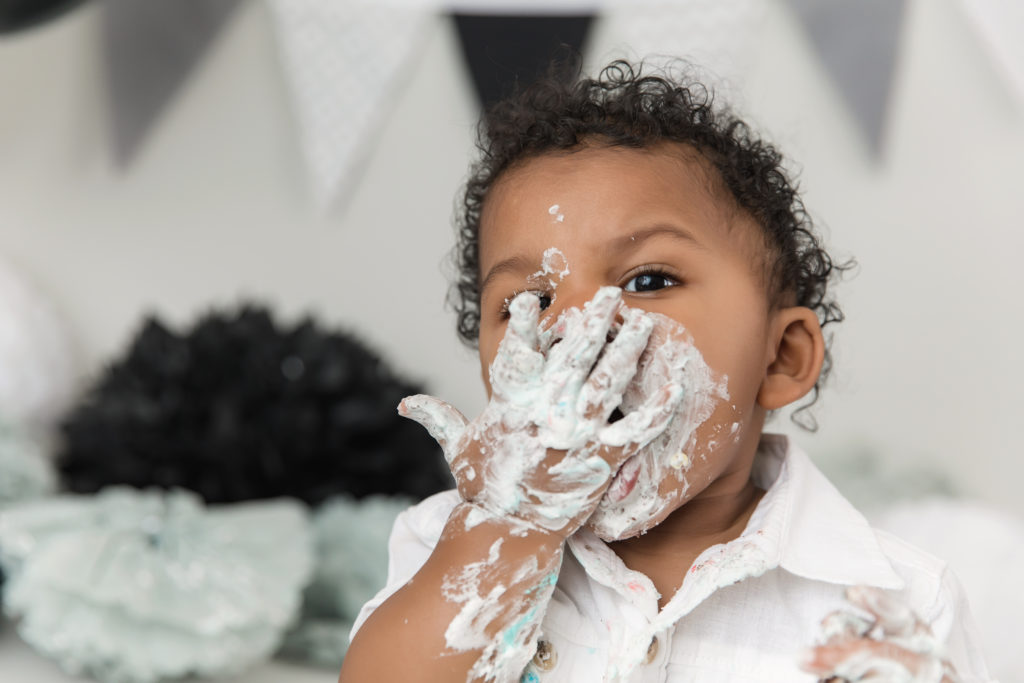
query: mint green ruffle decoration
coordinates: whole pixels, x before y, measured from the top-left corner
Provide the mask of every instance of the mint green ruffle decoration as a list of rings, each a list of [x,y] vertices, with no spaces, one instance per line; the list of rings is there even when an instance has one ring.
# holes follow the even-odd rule
[[[414,502],[409,498],[374,495],[357,501],[349,496],[337,496],[319,506],[312,520],[316,549],[316,570],[312,581],[306,590],[301,622],[287,635],[280,653],[284,657],[301,660],[334,669],[340,666],[348,645],[349,631],[361,607],[386,584],[388,559],[387,544],[396,516]]]
[[[15,504],[0,512],[0,562],[8,576],[4,589],[4,609],[19,621],[18,630],[24,640],[72,674],[88,674],[108,683],[148,683],[189,674],[220,676],[238,672],[272,655],[300,608],[302,592],[312,573],[312,540],[304,506],[293,500],[278,500],[205,507],[196,495],[184,491],[164,492],[111,487],[93,496],[66,495]]]
[[[39,442],[0,422],[0,508],[8,504],[49,494],[56,490],[56,476],[51,462],[44,454],[43,448]]]

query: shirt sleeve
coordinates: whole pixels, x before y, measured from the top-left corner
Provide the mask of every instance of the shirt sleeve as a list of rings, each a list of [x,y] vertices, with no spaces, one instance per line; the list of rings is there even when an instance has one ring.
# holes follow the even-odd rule
[[[998,683],[990,675],[986,666],[976,626],[964,590],[953,572],[947,566],[942,574],[935,606],[935,617],[931,624],[934,635],[945,647],[945,656],[954,667],[963,683]]]
[[[349,635],[350,641],[372,613],[377,608],[409,581],[426,562],[435,547],[450,514],[460,500],[457,491],[452,490],[439,493],[404,511],[397,516],[390,535],[388,545],[388,568],[386,584],[375,596],[361,607]]]

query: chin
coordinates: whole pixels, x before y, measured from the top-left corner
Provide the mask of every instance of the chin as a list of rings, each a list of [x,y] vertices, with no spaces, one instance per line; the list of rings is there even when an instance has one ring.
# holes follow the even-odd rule
[[[675,499],[660,495],[656,486],[642,490],[634,490],[628,498],[615,503],[606,495],[600,502],[597,508],[586,524],[599,538],[606,542],[622,541],[645,533],[665,520],[678,506]]]

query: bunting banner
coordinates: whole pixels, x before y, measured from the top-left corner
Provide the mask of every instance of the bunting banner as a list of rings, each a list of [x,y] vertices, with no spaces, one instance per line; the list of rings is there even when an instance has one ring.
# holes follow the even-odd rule
[[[543,71],[552,57],[591,56],[583,61],[590,69],[617,57],[653,59],[681,57],[693,64],[694,75],[718,90],[741,90],[765,4],[756,0],[379,0],[266,0],[316,204],[325,210],[354,187],[353,180],[429,32],[435,18],[445,11],[452,17],[470,80],[484,106]],[[239,0],[101,0],[104,55],[108,76],[114,156],[121,166],[130,163],[159,117],[240,5]],[[873,157],[881,155],[907,0],[786,0],[836,87]],[[1013,0],[962,0],[963,10],[1019,101],[1024,103],[1024,2]],[[45,18],[74,5],[76,0],[11,0],[7,29]]]
[[[978,34],[984,47],[995,65],[997,71],[1009,86],[1018,105],[1024,106],[1024,3],[1019,0],[961,0],[961,5],[971,24]]]
[[[873,156],[878,159],[882,151],[886,118],[893,89],[893,76],[898,55],[901,30],[905,13],[905,0],[787,0],[798,17],[824,65],[840,92],[848,109],[853,115]]]
[[[54,19],[69,11],[85,0],[0,0],[0,34],[11,33],[32,28]]]
[[[128,165],[136,155],[148,132],[206,52],[239,4],[236,0],[104,0],[102,16],[103,43],[111,111],[115,160],[122,166]]]
[[[465,61],[481,104],[485,109],[513,91],[518,84],[527,84],[543,74],[553,59],[568,59],[582,55],[586,39],[594,17],[593,13],[563,16],[550,14],[538,15],[511,15],[464,13],[457,12],[452,15]]]
[[[317,204],[324,211],[345,192],[352,189],[351,174],[370,150],[370,144],[421,47],[433,11],[426,2],[389,2],[322,0],[268,0],[272,12],[283,65],[300,131],[302,146]]]
[[[749,61],[756,29],[760,22],[764,6],[760,0],[690,0],[671,2],[664,0],[619,0],[606,5],[599,30],[602,42],[616,46],[611,55],[600,55],[604,62],[616,57],[650,59],[656,65],[668,59],[681,58],[690,63],[695,76],[717,90],[739,90]]]

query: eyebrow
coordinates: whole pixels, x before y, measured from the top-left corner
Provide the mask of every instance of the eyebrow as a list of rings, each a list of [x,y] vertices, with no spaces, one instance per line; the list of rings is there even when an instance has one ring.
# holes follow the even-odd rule
[[[654,237],[661,236],[667,236],[689,242],[695,246],[704,249],[708,248],[690,232],[680,227],[669,224],[658,224],[631,233],[610,241],[608,245],[610,249],[616,251],[635,247]]]
[[[534,265],[529,257],[523,254],[520,254],[501,261],[490,269],[488,273],[481,283],[480,288],[481,295],[485,291],[487,287],[495,278],[506,273],[518,273],[533,269]]]

